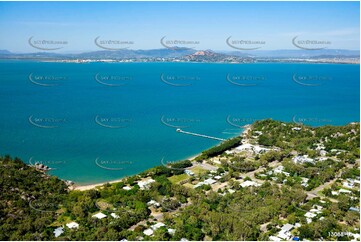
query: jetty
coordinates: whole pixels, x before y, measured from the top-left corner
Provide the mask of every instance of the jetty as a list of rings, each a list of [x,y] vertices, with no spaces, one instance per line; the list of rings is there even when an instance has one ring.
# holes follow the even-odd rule
[[[196,133],[184,131],[179,128],[175,130],[177,131],[175,132],[177,132],[190,135],[200,137],[211,139],[216,140],[223,141],[227,140],[225,139],[219,138],[206,135]]]

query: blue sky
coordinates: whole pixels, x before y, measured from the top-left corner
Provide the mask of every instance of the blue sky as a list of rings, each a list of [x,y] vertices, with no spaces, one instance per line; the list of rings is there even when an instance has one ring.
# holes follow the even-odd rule
[[[67,45],[57,52],[76,52],[102,50],[94,44],[94,39],[99,35],[102,39],[132,41],[131,49],[152,49],[161,48],[160,39],[164,36],[170,40],[174,39],[199,42],[195,47],[196,49],[235,50],[226,45],[225,40],[230,36],[236,40],[264,41],[262,50],[289,49],[297,49],[292,44],[292,37],[331,41],[330,49],[359,49],[360,20],[359,2],[0,2],[0,49],[5,49],[15,52],[35,52],[40,51],[28,45],[28,39],[32,36],[36,39],[56,40],[67,41]]]

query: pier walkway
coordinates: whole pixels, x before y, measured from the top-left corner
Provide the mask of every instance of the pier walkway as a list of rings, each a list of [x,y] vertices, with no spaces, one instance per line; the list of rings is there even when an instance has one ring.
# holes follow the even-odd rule
[[[194,136],[206,138],[216,140],[223,141],[227,140],[225,139],[219,138],[205,135],[201,134],[194,133],[190,132],[184,131],[178,128],[176,131],[180,133],[182,133]]]

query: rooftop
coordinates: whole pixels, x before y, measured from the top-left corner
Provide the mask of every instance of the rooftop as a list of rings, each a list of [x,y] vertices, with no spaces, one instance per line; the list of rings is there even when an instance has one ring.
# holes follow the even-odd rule
[[[69,222],[71,223],[67,223],[66,226],[71,229],[74,228],[78,228],[79,226],[79,224],[75,222]]]
[[[92,216],[93,217],[100,219],[102,219],[108,216],[100,212]]]

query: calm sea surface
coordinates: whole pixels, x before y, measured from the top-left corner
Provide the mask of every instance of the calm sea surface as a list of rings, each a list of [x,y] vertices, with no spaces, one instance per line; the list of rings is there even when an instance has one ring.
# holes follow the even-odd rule
[[[242,130],[241,126],[258,120],[267,118],[316,126],[325,125],[342,125],[359,120],[360,78],[359,65],[327,64],[294,64],[290,63],[228,64],[154,63],[90,63],[86,64],[33,62],[29,61],[0,61],[0,155],[8,154],[19,157],[29,163],[39,162],[54,168],[50,173],[80,184],[87,184],[112,180],[137,173],[154,166],[171,161],[188,158],[220,142],[219,141],[186,135],[176,132],[177,128],[188,131],[221,138],[229,138],[238,135]]]

